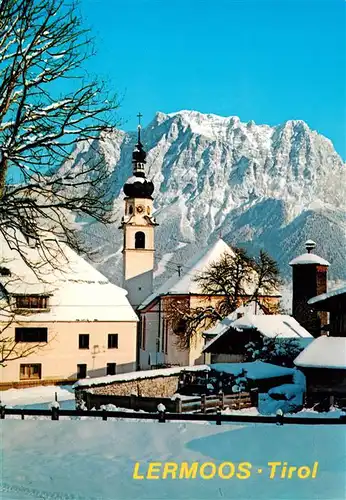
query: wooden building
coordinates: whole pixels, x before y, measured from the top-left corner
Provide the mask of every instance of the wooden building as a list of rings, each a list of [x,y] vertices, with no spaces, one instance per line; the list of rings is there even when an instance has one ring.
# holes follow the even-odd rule
[[[317,401],[327,400],[328,404],[341,401],[343,405],[346,400],[346,337],[334,337],[322,336],[312,341],[299,355],[293,363],[306,375],[306,389],[307,399],[312,402]]]
[[[292,317],[288,315],[267,315],[245,314],[244,316],[229,322],[227,317],[212,328],[215,331],[220,330],[212,339],[207,342],[203,350],[206,363],[233,362],[240,362],[244,361],[246,353],[246,345],[250,342],[256,342],[261,338],[284,339],[295,339],[300,341],[304,348],[312,339],[311,334],[304,328]],[[205,332],[206,338],[210,337],[210,331]]]
[[[337,337],[346,337],[346,287],[344,287],[319,295],[309,300],[308,305],[319,312],[329,312],[329,324],[323,328],[328,331],[330,336]]]

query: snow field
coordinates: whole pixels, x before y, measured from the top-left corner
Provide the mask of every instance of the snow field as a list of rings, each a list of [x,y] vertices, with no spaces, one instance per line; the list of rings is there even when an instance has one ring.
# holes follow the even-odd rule
[[[59,422],[6,420],[1,423],[2,440],[2,500],[50,499],[59,500],[130,500],[134,499],[153,500],[247,499],[300,500],[343,500],[345,496],[346,444],[344,426],[279,426],[266,424],[252,425],[197,425],[190,423],[149,424],[140,422],[63,421]],[[134,479],[133,472],[138,461],[140,474],[146,478],[149,462],[159,462],[159,471],[165,462],[182,463],[214,463],[217,467],[224,462],[232,462],[237,468],[242,461],[251,463],[251,476],[243,481],[235,477],[222,480],[217,474],[210,480],[201,479],[199,473],[195,479],[162,479],[162,472],[158,480]],[[318,461],[318,473],[315,479],[269,477],[270,467],[267,463],[276,461],[297,466],[311,466]]]

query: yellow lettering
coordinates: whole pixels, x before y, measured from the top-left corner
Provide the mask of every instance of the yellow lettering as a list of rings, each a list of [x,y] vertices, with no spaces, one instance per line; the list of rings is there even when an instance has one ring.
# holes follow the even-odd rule
[[[297,467],[295,466],[290,466],[288,470],[288,478],[292,478],[293,474],[293,472],[297,471]]]
[[[211,479],[215,476],[217,468],[216,467],[215,463],[210,462],[206,462],[201,466],[200,471],[200,476],[204,479]],[[210,474],[206,474],[205,472],[205,468],[206,468],[209,467],[212,469]]]
[[[299,467],[297,473],[298,477],[302,479],[305,479],[309,477],[311,473],[311,471],[310,467],[306,466],[301,466],[303,467]]]
[[[171,474],[172,479],[176,479],[177,470],[178,468],[178,464],[174,462],[168,462],[164,464],[164,468],[162,478],[165,479],[166,479],[169,474]]]
[[[251,472],[252,465],[248,462],[241,462],[240,464],[239,462],[237,477],[239,479],[246,479],[250,477],[251,473],[250,470]]]
[[[314,478],[316,478],[318,467],[319,463],[316,461],[313,466],[312,473],[311,477]]]
[[[281,478],[285,478],[287,467],[287,462],[284,462],[283,465],[281,473]]]
[[[155,473],[160,473],[160,469],[162,464],[161,462],[151,462],[149,465],[147,475],[147,479],[160,479],[160,476],[154,475],[152,474]]]
[[[229,479],[233,476],[235,471],[235,467],[233,463],[231,462],[223,462],[219,465],[218,472],[218,476],[222,479]],[[224,468],[227,467],[229,468],[229,472],[227,473],[224,472]]]
[[[276,467],[281,465],[281,462],[268,462],[268,466],[270,466],[271,470],[270,469],[270,474],[269,478],[272,479],[275,477]]]
[[[136,462],[134,468],[133,475],[133,479],[140,480],[144,479],[144,477],[143,475],[139,475],[138,473],[140,465],[140,463],[138,462]]]
[[[198,462],[193,462],[189,469],[189,463],[187,462],[183,462],[182,461],[179,475],[179,479],[184,479],[182,478],[188,479],[192,478],[195,479],[197,475],[198,467]]]

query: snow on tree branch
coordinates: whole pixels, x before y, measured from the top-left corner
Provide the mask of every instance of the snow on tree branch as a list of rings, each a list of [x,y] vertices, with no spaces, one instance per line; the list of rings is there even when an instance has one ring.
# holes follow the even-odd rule
[[[115,113],[118,106],[116,96],[109,93],[102,82],[90,77],[84,69],[84,62],[93,55],[93,44],[88,30],[84,28],[76,3],[63,0],[0,0],[0,232],[15,245],[13,229],[17,229],[35,239],[39,245],[50,235],[61,239],[78,251],[82,249],[71,214],[90,217],[104,223],[110,222],[112,206],[108,173],[102,156],[95,151],[94,158],[87,164],[72,168],[71,153],[78,143],[85,141],[91,145],[95,138],[102,140],[102,133],[115,129],[116,121]],[[11,183],[11,177],[17,181]]]

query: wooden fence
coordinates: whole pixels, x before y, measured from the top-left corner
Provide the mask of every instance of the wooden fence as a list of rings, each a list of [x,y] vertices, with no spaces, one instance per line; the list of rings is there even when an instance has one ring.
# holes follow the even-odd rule
[[[194,411],[204,413],[215,412],[219,407],[221,410],[228,408],[235,410],[244,408],[248,408],[252,406],[251,398],[249,393],[243,393],[227,395],[221,393],[218,395],[208,395],[210,396],[203,395],[200,397],[192,397],[188,399],[181,400],[181,412],[189,412]]]
[[[158,404],[162,403],[165,407],[167,412],[174,413],[199,412],[202,413],[214,412],[219,408],[222,410],[226,408],[237,409],[248,408],[252,406],[251,398],[249,393],[243,393],[228,395],[223,394],[206,396],[205,395],[188,398],[171,400],[170,398],[146,397],[132,395],[128,396],[94,394],[86,391],[81,394],[82,401],[84,401],[88,410],[99,409],[103,406],[109,405],[113,405],[117,407],[131,409],[136,411],[140,410],[148,412],[156,412]]]
[[[319,418],[309,417],[287,417],[282,414],[278,414],[274,416],[225,415],[222,415],[220,410],[216,413],[212,414],[192,413],[167,413],[162,411],[154,413],[121,412],[116,411],[96,410],[61,410],[56,407],[52,407],[51,410],[19,409],[7,408],[4,406],[0,406],[0,419],[4,419],[8,416],[20,416],[22,421],[27,416],[43,416],[57,421],[61,417],[72,417],[76,418],[87,417],[100,418],[105,421],[109,419],[144,420],[155,420],[162,424],[168,421],[191,421],[214,422],[220,426],[222,422],[227,423],[268,424],[287,425],[285,424],[303,425],[346,425],[346,413],[338,418],[323,417]]]

